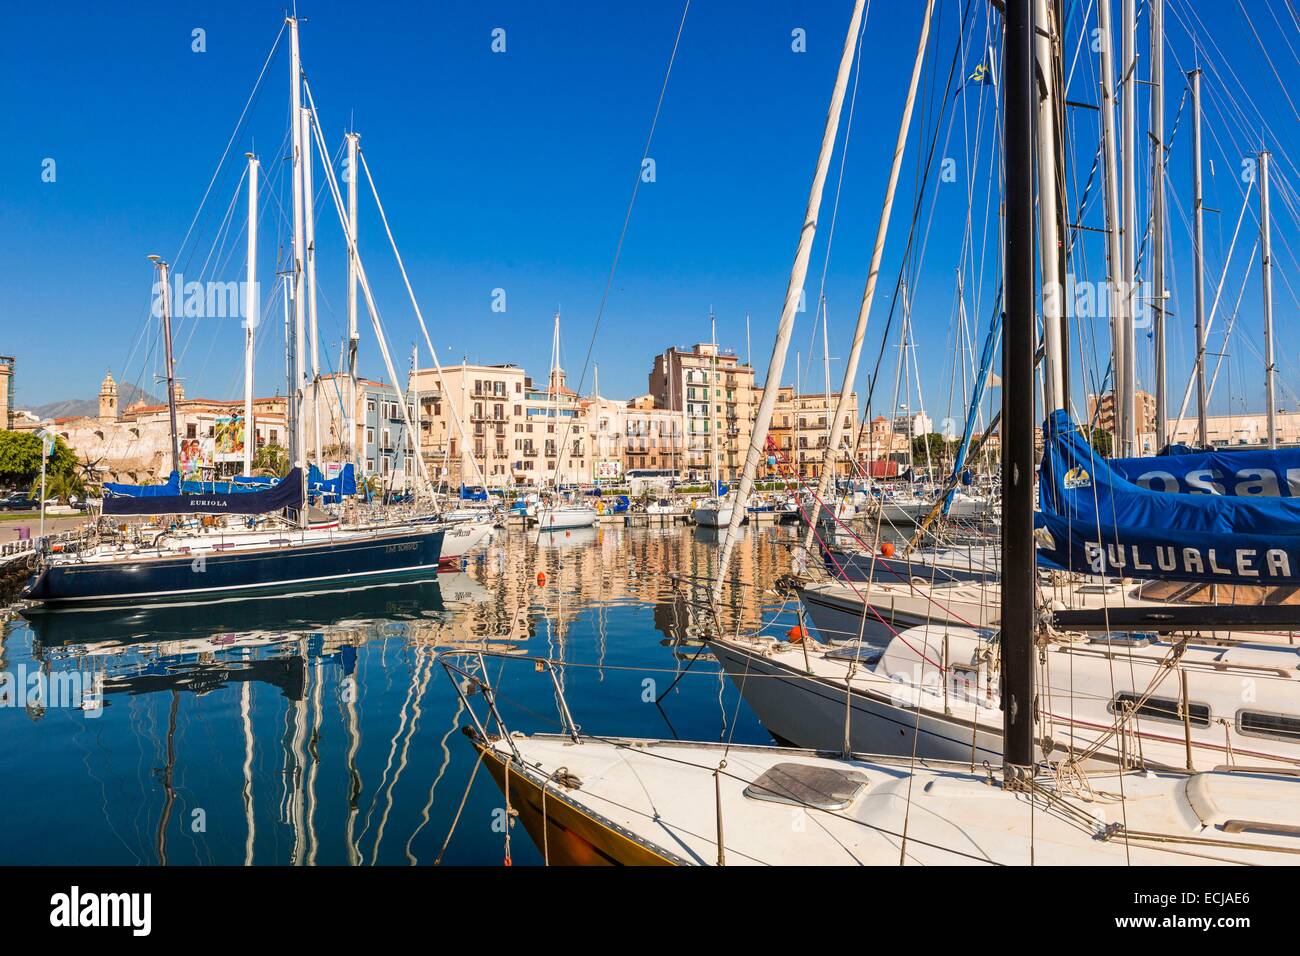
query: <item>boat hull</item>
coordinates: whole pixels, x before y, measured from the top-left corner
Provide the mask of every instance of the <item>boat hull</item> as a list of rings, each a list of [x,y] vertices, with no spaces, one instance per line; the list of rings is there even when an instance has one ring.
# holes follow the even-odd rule
[[[725,643],[709,641],[711,650],[765,728],[779,739],[799,747],[836,752],[844,748],[846,706],[845,691],[762,654],[750,653]],[[853,752],[959,761],[1001,761],[1001,736],[923,712],[872,695],[853,692],[848,703],[849,749]],[[802,659],[795,653],[794,663]]]
[[[540,510],[538,516],[538,528],[543,531],[554,531],[590,527],[596,524],[599,519],[599,515],[594,508],[575,508],[558,510]]]
[[[822,551],[827,572],[837,579],[858,582],[872,581],[889,584],[913,582],[918,580],[927,583],[974,582],[996,581],[1000,578],[998,572],[984,567],[973,559],[964,566],[957,560],[934,561],[893,557],[832,548]]]
[[[692,513],[695,523],[703,527],[720,528],[729,526],[733,517],[734,508],[729,506],[720,508],[710,507],[697,507]]]
[[[494,527],[486,521],[463,521],[456,523],[445,529],[440,555],[440,561],[444,566],[457,563],[467,553],[483,545],[493,536]]]
[[[443,528],[372,535],[319,544],[295,545],[242,552],[215,553],[132,560],[128,557],[118,562],[71,562],[48,565],[34,578],[21,597],[53,607],[148,603],[187,600],[206,595],[230,596],[323,582],[371,578],[437,570],[444,534]]]
[[[492,777],[508,800],[509,809],[517,811],[527,833],[544,857],[546,865],[579,866],[676,866],[675,860],[657,854],[646,845],[628,838],[615,825],[581,809],[566,799],[559,785],[549,786],[545,792],[535,779],[509,766],[496,750],[470,737]]]

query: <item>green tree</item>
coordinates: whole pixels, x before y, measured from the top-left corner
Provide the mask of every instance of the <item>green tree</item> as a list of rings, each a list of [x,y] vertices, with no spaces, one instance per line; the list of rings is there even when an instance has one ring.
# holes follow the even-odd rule
[[[8,486],[29,483],[34,475],[40,474],[41,439],[34,434],[9,431],[0,431],[0,484]]]
[[[253,470],[255,474],[283,477],[289,472],[289,458],[286,450],[280,445],[273,443],[263,445],[256,450],[253,461]]]
[[[913,439],[912,446],[913,461],[918,468],[925,468],[928,464],[932,464],[939,469],[948,459],[948,444],[940,433],[931,432],[927,434],[917,436]]]
[[[38,494],[41,469],[42,438],[31,432],[17,432],[0,430],[0,485],[13,486],[27,486],[35,482]],[[66,478],[72,487],[80,487],[79,463],[75,454],[60,437],[56,437],[53,451],[46,464],[47,490],[51,480]]]
[[[66,471],[51,474],[47,471],[44,489],[45,499],[56,499],[62,503],[70,503],[73,498],[80,500],[85,496],[85,486],[80,476],[74,472]],[[42,482],[39,475],[31,481],[29,492],[33,498],[40,499],[42,491]]]
[[[1091,445],[1098,455],[1105,457],[1110,457],[1113,449],[1113,439],[1110,432],[1099,427],[1093,427],[1091,431],[1089,439]]]

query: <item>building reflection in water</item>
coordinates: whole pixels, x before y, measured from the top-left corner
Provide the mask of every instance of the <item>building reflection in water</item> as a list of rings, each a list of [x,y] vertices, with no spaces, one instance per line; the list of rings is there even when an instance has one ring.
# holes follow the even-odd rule
[[[6,627],[2,647],[6,673],[21,667],[47,675],[98,675],[98,698],[80,712],[63,713],[57,731],[39,730],[17,707],[0,708],[3,735],[59,796],[30,792],[0,822],[0,844],[30,862],[185,863],[412,863],[433,861],[494,862],[499,840],[485,819],[499,797],[492,788],[476,787],[465,808],[473,758],[456,733],[468,720],[436,659],[440,653],[473,651],[546,657],[581,667],[558,672],[571,703],[612,726],[651,719],[627,702],[646,674],[668,683],[700,649],[699,638],[713,622],[705,599],[718,545],[705,529],[630,529],[605,527],[544,534],[502,533],[487,552],[467,559],[459,572],[399,584],[239,601],[105,611],[32,613]],[[772,615],[770,584],[789,568],[790,530],[755,527],[737,551],[730,601],[720,612],[720,627],[756,630]],[[718,716],[724,687],[716,667],[700,668],[701,680],[674,696],[673,720],[705,735],[730,726],[731,713]],[[531,716],[552,705],[549,681],[519,681],[508,704]],[[24,844],[27,824],[65,833],[57,847]],[[477,812],[451,847],[444,847],[453,820]]]

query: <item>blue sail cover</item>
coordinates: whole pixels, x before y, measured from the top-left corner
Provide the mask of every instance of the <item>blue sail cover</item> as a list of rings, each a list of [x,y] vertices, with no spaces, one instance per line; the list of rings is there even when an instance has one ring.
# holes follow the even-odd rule
[[[1108,463],[1116,474],[1146,489],[1179,493],[1250,497],[1300,497],[1300,449],[1249,449],[1245,450],[1179,450],[1154,457],[1111,459]]]
[[[268,476],[238,476],[227,480],[215,481],[184,481],[181,486],[181,492],[185,494],[230,494],[264,490],[276,483],[278,479]]]
[[[138,496],[113,493],[107,484],[103,504],[103,514],[108,515],[232,514],[251,515],[275,512],[286,508],[297,509],[302,506],[302,477],[300,469],[293,469],[277,484],[264,490],[233,493],[212,493]]]
[[[312,498],[322,494],[324,504],[334,504],[339,502],[343,496],[354,495],[358,492],[353,463],[346,463],[334,479],[325,479],[320,470],[314,465],[309,466],[308,481],[308,491]]]
[[[1300,585],[1300,498],[1180,493],[1149,490],[1124,478],[1091,448],[1063,411],[1056,411],[1046,424],[1046,444],[1040,472],[1040,511],[1035,514],[1041,563],[1079,572],[1138,578],[1260,585]]]
[[[145,497],[174,496],[181,493],[181,483],[178,471],[172,471],[166,483],[154,485],[133,485],[120,483],[104,482],[103,487],[106,495],[115,495],[141,498]]]

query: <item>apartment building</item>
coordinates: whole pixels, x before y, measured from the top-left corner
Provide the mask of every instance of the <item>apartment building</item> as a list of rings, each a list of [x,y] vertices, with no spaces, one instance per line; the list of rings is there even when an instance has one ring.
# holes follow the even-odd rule
[[[514,448],[522,429],[524,400],[529,381],[522,368],[510,364],[488,365],[466,363],[435,369],[422,369],[412,377],[414,400],[418,402],[420,418],[420,450],[431,478],[451,485],[486,484],[497,487],[513,484],[517,455]]]
[[[760,466],[760,477],[781,478],[791,477],[814,478],[819,476],[829,438],[832,419],[839,400],[839,393],[817,393],[796,395],[792,386],[781,386],[778,391],[769,431],[769,449],[774,445],[779,454],[777,462],[771,461],[772,455],[766,456]],[[851,392],[849,406],[844,420],[839,452],[835,461],[835,474],[842,477],[855,473],[852,462],[857,434],[861,428],[857,423],[857,395]],[[761,400],[763,389],[758,388],[755,395],[755,405]]]
[[[754,373],[752,367],[740,362],[733,351],[720,349],[716,344],[700,343],[688,351],[673,347],[656,356],[649,378],[649,391],[655,406],[681,413],[685,445],[683,471],[686,478],[694,480],[707,479],[715,464],[720,478],[733,481],[740,476],[750,440],[755,406]]]

